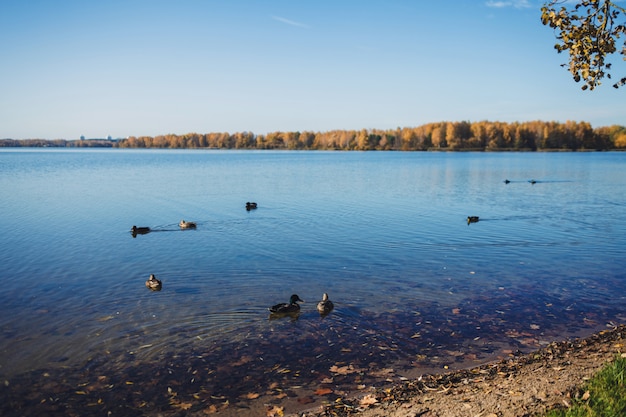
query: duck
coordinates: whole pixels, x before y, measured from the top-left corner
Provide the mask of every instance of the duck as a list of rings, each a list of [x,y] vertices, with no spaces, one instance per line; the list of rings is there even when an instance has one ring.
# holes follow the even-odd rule
[[[290,298],[289,303],[280,303],[273,306],[269,308],[269,311],[274,314],[287,314],[298,313],[300,310],[300,305],[297,304],[297,302],[304,302],[297,294],[293,294]]]
[[[151,290],[154,291],[160,291],[162,288],[162,282],[156,278],[154,274],[150,274],[150,275],[149,279],[145,282],[146,287]]]
[[[528,183],[535,184],[538,182],[536,180],[532,179],[528,181],[530,182]]]
[[[134,225],[133,225],[131,229],[131,233],[133,236],[134,237],[139,234],[146,234],[150,232],[151,231],[150,227],[138,227]]]
[[[317,305],[317,309],[320,314],[324,316],[328,314],[333,310],[334,306],[333,302],[329,300],[328,294],[324,292],[322,299]]]
[[[511,181],[507,179],[505,179],[504,182],[505,184],[509,184]]]
[[[474,223],[479,222],[479,216],[468,216],[467,219],[468,226],[470,223]]]
[[[257,203],[255,202],[246,202],[246,210],[249,211],[255,209],[257,209]]]
[[[181,220],[179,224],[179,227],[182,229],[195,229],[197,226],[195,222],[188,222],[184,220]]]

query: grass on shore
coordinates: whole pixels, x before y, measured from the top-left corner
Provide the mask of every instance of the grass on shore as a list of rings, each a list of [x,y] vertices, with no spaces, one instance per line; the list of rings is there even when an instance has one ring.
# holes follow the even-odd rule
[[[626,356],[622,356],[617,357],[614,361],[607,365],[584,384],[579,393],[573,401],[571,407],[566,409],[558,409],[552,410],[546,414],[546,417],[622,417],[626,416]]]

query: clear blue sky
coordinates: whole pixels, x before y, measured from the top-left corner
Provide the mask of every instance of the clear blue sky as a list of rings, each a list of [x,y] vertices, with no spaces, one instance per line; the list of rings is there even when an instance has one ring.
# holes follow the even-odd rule
[[[441,121],[588,121],[595,127],[626,123],[625,87],[616,91],[609,79],[594,92],[583,92],[561,65],[568,57],[553,50],[554,32],[540,23],[541,0],[462,0],[440,1],[414,0],[326,0],[306,1],[284,0],[97,0],[0,0],[0,138],[86,138],[217,132],[327,131],[335,129],[390,128],[414,126]],[[624,76],[626,66],[620,59],[614,67],[614,78]]]

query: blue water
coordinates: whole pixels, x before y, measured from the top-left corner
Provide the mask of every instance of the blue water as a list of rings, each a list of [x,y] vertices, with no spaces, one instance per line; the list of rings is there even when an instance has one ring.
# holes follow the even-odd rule
[[[120,374],[130,367],[142,369],[173,358],[211,354],[211,361],[238,362],[243,357],[273,358],[273,364],[311,366],[324,359],[323,369],[341,360],[337,356],[352,351],[354,361],[375,356],[377,366],[403,366],[406,374],[491,360],[503,351],[536,348],[550,341],[595,330],[626,320],[626,153],[457,153],[122,150],[73,150],[21,149],[0,151],[0,279],[0,376],[7,380],[44,372],[81,373],[94,358],[107,357],[106,365]],[[286,301],[293,292],[305,300],[298,319],[268,320],[267,306]],[[314,306],[327,291],[336,309],[322,320]],[[143,284],[151,273],[164,282],[161,292],[150,292]],[[151,227],[152,233],[131,237],[131,225]],[[179,230],[179,220],[197,221],[197,230]],[[268,362],[246,360],[248,373],[266,366]],[[251,388],[232,384],[227,395]],[[246,201],[258,202],[258,210],[245,211]],[[480,216],[479,223],[466,224],[468,215]],[[465,360],[445,352],[465,352]],[[289,354],[280,356],[281,342]]]

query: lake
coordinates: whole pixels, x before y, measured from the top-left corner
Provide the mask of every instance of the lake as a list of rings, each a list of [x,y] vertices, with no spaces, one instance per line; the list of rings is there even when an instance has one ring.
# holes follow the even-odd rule
[[[0,261],[3,290],[0,296],[0,376],[3,381],[1,415],[63,414],[76,409],[78,414],[172,415],[180,411],[252,416],[272,403],[290,413],[379,385],[424,374],[472,366],[540,348],[551,341],[580,336],[626,321],[626,152],[567,153],[307,152],[275,151],[66,149],[1,149],[0,154]],[[268,307],[288,300],[293,292],[305,300],[297,317],[270,317]],[[326,292],[336,307],[322,318],[315,307]],[[162,281],[162,291],[150,291],[144,284],[151,273]],[[132,236],[131,226],[150,227],[151,233]],[[180,219],[196,222],[196,229],[180,230]],[[246,210],[245,202],[258,202],[258,209]],[[467,216],[480,216],[477,223],[467,223]]]

